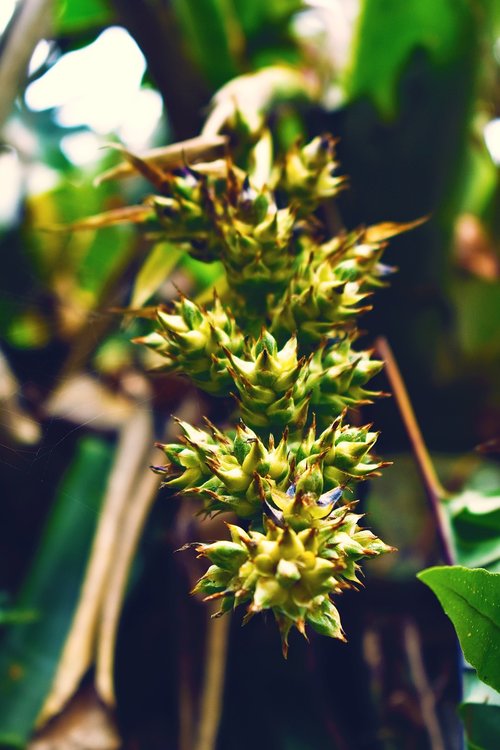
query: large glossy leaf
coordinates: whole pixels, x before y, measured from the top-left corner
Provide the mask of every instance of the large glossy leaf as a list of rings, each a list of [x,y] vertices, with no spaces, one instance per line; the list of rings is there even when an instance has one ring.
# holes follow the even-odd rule
[[[34,622],[10,626],[0,650],[0,743],[22,748],[31,732],[38,713],[49,689],[78,599],[81,582],[113,453],[111,445],[102,440],[87,438],[80,442],[74,459],[59,489],[54,507],[27,580],[20,595],[18,605],[21,609],[34,610],[39,616]]]
[[[462,56],[469,42],[469,31],[475,27],[471,3],[466,0],[442,0],[437,3],[433,0],[364,0],[353,47],[351,65],[345,83],[347,96],[351,99],[367,96],[372,99],[384,116],[389,117],[394,115],[397,109],[397,91],[400,78],[411,57],[417,50],[426,52],[436,66],[443,66]]]
[[[476,670],[480,679],[498,691],[500,687],[500,574],[489,572],[483,569],[470,569],[460,566],[441,566],[427,569],[418,574],[419,579],[431,588],[438,598],[446,613],[452,621],[457,633],[465,657]]]

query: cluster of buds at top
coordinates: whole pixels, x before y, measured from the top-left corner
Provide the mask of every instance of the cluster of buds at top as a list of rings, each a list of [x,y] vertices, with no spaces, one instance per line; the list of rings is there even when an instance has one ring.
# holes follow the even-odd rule
[[[278,208],[273,192],[267,186],[259,189],[252,185],[250,178],[228,160],[217,162],[213,168],[185,168],[168,177],[162,185],[162,194],[149,197],[146,202],[153,208],[162,236],[184,247],[193,257],[204,261],[221,260],[225,267],[230,287],[234,292],[253,299],[255,304],[271,292],[285,289],[295,269],[297,252],[293,234],[297,211],[291,207]]]
[[[222,260],[225,266],[230,288],[250,302],[259,307],[268,293],[285,288],[293,274],[296,264],[296,249],[293,234],[295,212],[289,207],[278,209],[271,192],[266,189],[257,190],[252,186],[248,177],[240,183],[233,172],[234,183],[231,187],[233,199],[226,204],[225,209],[218,221],[218,230],[223,241]]]
[[[310,214],[324,201],[335,196],[345,183],[345,177],[335,175],[339,164],[335,160],[335,139],[327,134],[315,138],[304,146],[298,144],[293,147],[285,154],[282,166],[277,170],[276,189],[283,191],[292,205],[296,206],[297,216],[306,217]]]
[[[166,182],[166,195],[153,196],[149,200],[153,205],[164,236],[183,245],[193,257],[206,261],[221,260],[225,266],[230,287],[243,295],[254,289],[260,300],[264,292],[285,288],[295,267],[295,256],[292,233],[295,219],[294,212],[289,208],[278,209],[272,193],[266,188],[258,190],[252,186],[249,177],[228,161],[206,174],[192,169],[184,170]]]
[[[241,421],[235,429],[210,424],[204,430],[181,422],[180,442],[161,445],[166,463],[151,468],[163,476],[163,486],[173,493],[198,497],[203,513],[231,512],[246,520],[247,528],[230,526],[232,540],[197,547],[212,564],[195,589],[208,598],[221,598],[223,613],[241,603],[247,605],[247,618],[264,609],[272,610],[280,629],[285,652],[291,626],[304,633],[306,624],[329,636],[344,638],[333,596],[357,584],[360,560],[392,550],[358,523],[361,517],[354,513],[356,483],[378,474],[383,465],[372,453],[378,435],[368,426],[350,427],[345,414],[382,394],[366,386],[382,365],[367,351],[355,349],[357,316],[369,308],[368,298],[392,270],[380,261],[388,238],[415,225],[382,224],[324,239],[316,211],[322,202],[335,196],[344,183],[337,175],[333,138],[324,136],[294,147],[256,180],[228,157],[171,171],[129,155],[129,162],[153,182],[157,192],[141,205],[107,217],[100,216],[78,226],[113,224],[122,216],[160,229],[160,233],[201,261],[221,260],[226,273],[226,291],[207,308],[183,297],[169,309],[158,310],[158,329],[140,340],[162,356],[165,370],[186,375],[196,386],[214,396],[235,396]]]
[[[395,270],[379,261],[385,247],[385,242],[367,242],[363,236],[365,232],[336,237],[324,244],[319,244],[305,234],[302,240],[303,247],[300,263],[287,289],[281,298],[276,300],[272,322],[273,333],[279,338],[296,331],[303,347],[314,347],[322,340],[350,327],[357,317],[372,307],[366,303],[374,288],[384,286],[386,277]]]

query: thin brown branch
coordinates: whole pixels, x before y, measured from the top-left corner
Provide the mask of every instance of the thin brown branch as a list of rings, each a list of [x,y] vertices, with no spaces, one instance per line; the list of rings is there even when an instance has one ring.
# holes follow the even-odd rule
[[[376,351],[385,362],[385,371],[410,442],[418,469],[436,522],[437,530],[440,539],[444,561],[448,564],[453,564],[454,556],[452,540],[448,518],[443,507],[442,502],[448,494],[440,482],[426,446],[410,400],[405,384],[391,348],[387,340],[381,336],[375,343]]]

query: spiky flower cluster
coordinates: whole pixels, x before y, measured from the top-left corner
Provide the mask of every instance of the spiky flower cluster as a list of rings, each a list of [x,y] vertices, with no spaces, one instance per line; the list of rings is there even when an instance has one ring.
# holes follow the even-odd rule
[[[264,609],[272,609],[279,627],[285,656],[288,648],[288,634],[293,626],[305,635],[306,623],[323,635],[345,640],[338,611],[331,600],[331,596],[360,583],[358,576],[358,561],[365,557],[375,556],[392,550],[368,530],[360,529],[357,522],[361,518],[346,507],[333,509],[316,504],[310,524],[301,530],[295,530],[292,524],[279,527],[270,518],[264,521],[264,533],[253,530],[247,532],[241,527],[228,524],[232,540],[197,546],[198,553],[206,557],[212,564],[194,589],[203,594],[206,599],[222,599],[221,614],[242,603],[248,603],[246,620]]]
[[[152,468],[164,477],[164,486],[174,493],[198,498],[205,514],[229,512],[244,520],[244,527],[228,524],[231,540],[195,547],[212,564],[195,588],[208,599],[221,599],[221,613],[245,603],[248,617],[268,608],[279,624],[285,654],[291,627],[304,633],[307,624],[326,636],[345,638],[332,597],[359,583],[359,562],[392,549],[359,524],[361,516],[353,512],[357,482],[377,475],[383,464],[371,454],[378,435],[369,426],[353,427],[346,423],[346,411],[370,402],[381,393],[366,386],[383,365],[357,346],[356,318],[369,308],[368,298],[392,270],[380,261],[388,237],[410,227],[384,224],[326,238],[318,216],[323,201],[333,199],[344,183],[337,173],[334,139],[326,135],[291,149],[276,162],[264,184],[227,159],[168,172],[134,157],[129,162],[153,182],[158,194],[147,199],[139,220],[202,262],[222,261],[226,276],[225,291],[204,308],[184,296],[169,309],[159,309],[157,330],[139,340],[162,356],[164,371],[181,373],[213,397],[234,396],[237,406],[234,426],[206,424],[204,429],[180,421],[180,442],[160,446],[166,462]]]
[[[342,425],[342,418],[338,418],[318,436],[314,421],[298,441],[292,440],[286,428],[278,444],[271,433],[265,442],[242,421],[235,430],[224,433],[206,419],[208,430],[202,430],[181,421],[177,421],[183,433],[179,444],[157,444],[163,451],[167,460],[167,464],[153,467],[155,471],[166,476],[164,484],[185,495],[195,495],[202,500],[204,512],[231,511],[244,518],[250,518],[267,513],[280,524],[307,525],[312,520],[328,514],[352,482],[376,476],[383,465],[369,454],[379,436],[367,426],[358,428]]]

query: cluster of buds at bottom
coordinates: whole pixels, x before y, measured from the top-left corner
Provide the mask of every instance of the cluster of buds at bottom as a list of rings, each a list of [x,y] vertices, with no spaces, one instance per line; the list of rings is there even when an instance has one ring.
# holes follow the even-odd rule
[[[264,533],[245,530],[237,526],[229,525],[232,540],[197,546],[198,553],[210,561],[211,565],[194,590],[208,599],[221,599],[220,615],[243,603],[247,605],[246,619],[263,610],[271,610],[276,618],[282,639],[283,653],[287,656],[289,631],[294,627],[305,636],[307,624],[323,635],[345,640],[338,612],[332,601],[331,596],[359,585],[359,562],[364,558],[373,557],[393,550],[369,531],[358,526],[361,516],[354,514],[347,506],[332,510],[330,515],[312,527],[297,532],[289,526],[280,527],[268,519],[264,518]]]

